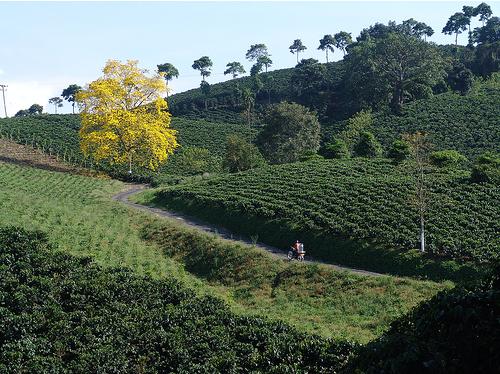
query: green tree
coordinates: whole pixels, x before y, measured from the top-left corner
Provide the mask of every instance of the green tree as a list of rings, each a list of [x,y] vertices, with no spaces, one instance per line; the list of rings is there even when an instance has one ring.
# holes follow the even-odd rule
[[[355,144],[358,140],[360,136],[361,132],[366,131],[370,128],[373,123],[373,116],[370,110],[362,110],[351,117],[347,120],[345,128],[343,131],[341,131],[338,137],[345,142],[349,150],[352,150]]]
[[[206,148],[192,147],[181,148],[181,150],[173,156],[168,164],[168,167],[175,170],[176,174],[185,175],[197,175],[205,173],[219,172],[221,168],[220,159],[215,158]]]
[[[407,159],[410,155],[410,148],[409,143],[403,140],[395,140],[392,144],[388,152],[388,157],[392,159],[396,162],[398,163],[403,161]]]
[[[482,23],[484,27],[484,25],[485,21],[489,19],[493,13],[492,12],[491,7],[487,4],[483,2],[483,3],[480,4],[474,9],[473,16],[479,16],[479,19]]]
[[[205,78],[211,75],[211,69],[213,65],[212,61],[211,60],[208,56],[204,56],[199,59],[194,61],[192,68],[196,70],[199,70],[202,77],[202,80],[205,81]]]
[[[83,88],[78,85],[74,84],[72,84],[65,89],[63,90],[61,95],[64,99],[72,104],[72,111],[74,115],[75,101],[75,97],[78,92]]]
[[[282,103],[270,106],[265,115],[264,120],[265,126],[259,134],[257,138],[257,145],[266,159],[273,164],[277,164],[297,161],[309,152],[318,152],[320,141],[320,125],[316,115],[307,108],[295,103],[282,102]]]
[[[382,148],[380,144],[372,133],[367,131],[360,132],[360,135],[358,141],[354,147],[354,155],[361,157],[372,158],[379,157],[382,153]]]
[[[468,29],[469,27],[469,35],[471,32],[470,24],[472,17],[473,17],[475,12],[475,8],[471,6],[463,6],[462,8],[462,12],[469,20]]]
[[[165,63],[163,64],[157,65],[157,69],[158,73],[162,75],[164,78],[167,84],[174,78],[178,78],[179,77],[179,73],[176,67],[170,63]],[[167,98],[168,96],[168,89],[167,91]]]
[[[252,67],[250,71],[250,74],[252,77],[257,75],[261,73],[263,68],[263,65],[259,62],[257,61]]]
[[[463,95],[464,95],[471,90],[474,79],[473,72],[462,64],[455,61],[451,70],[448,74],[448,84],[452,90],[456,91]]]
[[[43,110],[43,106],[42,106],[38,104],[32,104],[28,109],[28,113],[31,115],[37,115],[42,114]]]
[[[265,165],[265,161],[257,146],[246,141],[237,135],[230,135],[227,139],[226,150],[223,162],[223,167],[231,173],[239,172]]]
[[[297,64],[299,61],[299,53],[307,49],[307,48],[302,42],[300,39],[296,39],[293,43],[289,48],[289,49],[292,54],[296,54],[297,60]]]
[[[264,67],[265,69],[266,74],[267,72],[269,67],[272,66],[273,62],[270,58],[269,56],[259,56],[257,59],[257,63]]]
[[[442,33],[449,35],[455,34],[455,45],[459,44],[458,43],[458,35],[469,27],[470,23],[470,19],[465,14],[461,12],[457,12],[450,17],[442,31]]]
[[[50,98],[48,102],[50,103],[48,104],[53,104],[55,108],[55,114],[57,114],[57,109],[58,107],[62,107],[64,105],[62,104],[63,100],[59,97],[52,97],[54,98]]]
[[[475,52],[474,65],[474,69],[475,73],[480,75],[485,78],[491,76],[491,74],[500,70],[500,41],[493,43],[479,44],[476,48]]]
[[[323,152],[325,158],[334,159],[342,159],[349,158],[350,154],[349,149],[345,141],[339,138],[333,137],[329,143],[325,144]]]
[[[28,111],[29,110],[23,109],[16,112],[15,117],[25,117],[30,115]]]
[[[346,48],[352,43],[352,39],[351,34],[344,31],[340,31],[340,32],[335,34],[334,37],[335,44],[334,44],[336,48],[342,50],[344,57],[346,53]]]
[[[320,43],[318,50],[321,50],[326,52],[326,60],[327,64],[329,62],[328,57],[328,51],[334,52],[335,40],[333,36],[331,35],[324,35],[324,37],[319,41]]]
[[[432,94],[432,88],[444,75],[444,61],[439,50],[434,46],[418,38],[398,33],[390,33],[386,37],[359,43],[351,49],[346,59],[347,82],[352,100],[362,108],[367,106],[376,107],[385,106],[388,102],[396,113],[404,103],[411,100],[428,97]]]
[[[235,62],[231,62],[226,65],[227,69],[224,71],[224,75],[231,74],[234,80],[238,75],[243,74],[247,73],[241,63],[234,61]]]
[[[267,48],[265,44],[259,43],[261,44],[257,44],[251,45],[245,56],[249,61],[256,61],[260,58],[264,57],[268,57],[272,56],[269,53]]]
[[[484,26],[479,28],[475,28],[470,38],[470,44],[482,44],[495,43],[500,41],[500,18],[496,17],[493,17],[488,20]]]
[[[255,94],[252,90],[248,88],[244,88],[242,92],[242,94],[244,109],[243,114],[248,125],[252,124],[253,111],[255,103]]]

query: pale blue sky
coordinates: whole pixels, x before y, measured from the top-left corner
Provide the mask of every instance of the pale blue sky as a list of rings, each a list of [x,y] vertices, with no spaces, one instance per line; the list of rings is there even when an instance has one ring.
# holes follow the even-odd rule
[[[249,72],[251,65],[244,57],[249,45],[264,42],[269,48],[276,69],[295,66],[295,57],[287,50],[294,39],[300,38],[308,48],[300,57],[312,57],[324,62],[324,53],[317,50],[318,41],[324,34],[334,34],[341,30],[351,32],[354,38],[364,28],[376,22],[401,21],[412,17],[433,27],[436,33],[430,40],[441,44],[454,42],[454,37],[441,34],[441,30],[450,15],[461,10],[463,5],[476,6],[480,1],[444,2],[191,2],[34,2],[0,2],[0,83],[10,85],[6,93],[8,115],[37,102],[53,113],[47,101],[72,83],[83,85],[97,78],[107,59],[138,59],[141,67],[154,70],[159,63],[171,62],[180,70],[180,78],[170,84],[174,93],[199,86],[200,76],[191,67],[194,60],[204,55],[210,56],[214,63],[213,74],[208,80],[212,84],[229,78],[222,75],[228,61],[241,61]],[[500,7],[498,2],[488,1],[497,16]],[[465,45],[468,37],[465,33],[459,36],[459,43]],[[341,59],[341,52],[336,51],[332,59]],[[70,107],[66,104],[62,112],[70,112]],[[473,21],[473,27],[480,25],[477,19]]]

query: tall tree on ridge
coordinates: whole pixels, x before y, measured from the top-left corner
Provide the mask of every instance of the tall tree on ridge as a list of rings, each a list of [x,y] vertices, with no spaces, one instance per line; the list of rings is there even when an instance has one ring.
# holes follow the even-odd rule
[[[251,45],[245,56],[249,61],[256,61],[261,57],[268,57],[272,56],[269,53],[266,45],[262,43],[257,44]]]
[[[170,63],[166,63],[158,65],[157,64],[158,73],[162,75],[164,78],[167,84],[167,89],[166,93],[168,98],[168,91],[169,93],[168,85],[169,81],[170,81],[174,78],[178,78],[179,74],[179,73],[176,67]]]
[[[211,60],[208,56],[204,56],[199,59],[194,61],[192,68],[196,70],[199,70],[202,77],[202,81],[205,81],[205,77],[207,77],[211,75],[211,69],[213,65],[212,61]]]
[[[299,53],[307,49],[307,48],[302,42],[300,39],[296,39],[293,43],[289,48],[289,49],[292,54],[296,54],[297,60],[297,64],[299,61]]]
[[[72,111],[74,115],[75,100],[75,97],[78,92],[83,88],[75,84],[72,84],[62,91],[61,97],[62,96],[67,101],[72,103]]]
[[[226,65],[227,69],[224,71],[224,75],[231,74],[234,80],[238,75],[243,74],[247,73],[241,63],[234,61],[235,62],[231,62]]]
[[[455,34],[455,45],[459,44],[458,43],[458,36],[461,32],[466,30],[470,24],[470,19],[465,14],[461,12],[457,12],[450,17],[442,31],[445,34],[450,35]]]
[[[483,3],[480,4],[474,9],[473,16],[478,16],[479,14],[479,20],[482,21],[482,25],[484,26],[485,21],[489,19],[493,13],[492,12],[491,7],[487,4],[483,2]]]
[[[51,104],[53,104],[55,108],[55,114],[57,114],[57,108],[63,106],[62,104],[63,100],[59,97],[52,97],[54,98],[50,98],[48,102]]]
[[[327,64],[329,62],[328,57],[328,53],[329,49],[332,53],[334,52],[335,40],[333,36],[328,34],[329,35],[324,35],[324,37],[319,41],[320,43],[318,50],[326,51],[326,60]]]
[[[351,34],[344,31],[340,31],[340,32],[335,34],[334,37],[335,43],[335,47],[341,50],[342,50],[344,57],[346,53],[346,47],[350,44],[352,43],[352,39]]]
[[[257,59],[257,63],[264,66],[266,74],[268,70],[268,67],[272,66],[273,62],[270,58],[269,56],[259,56]]]

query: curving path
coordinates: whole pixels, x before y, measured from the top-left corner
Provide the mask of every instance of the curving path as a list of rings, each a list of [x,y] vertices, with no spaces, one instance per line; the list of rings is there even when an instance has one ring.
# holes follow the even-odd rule
[[[194,218],[181,213],[169,211],[162,209],[147,206],[135,203],[129,200],[129,197],[133,195],[149,188],[147,185],[139,184],[127,184],[125,189],[112,197],[115,200],[125,204],[133,208],[155,214],[162,217],[167,217],[178,221],[185,225],[196,229],[215,234],[225,239],[235,240],[245,244],[257,247],[270,253],[274,256],[285,260],[288,252],[259,242],[255,243],[247,239],[234,234],[223,228],[209,225]],[[332,264],[318,260],[309,258],[304,262],[314,264],[322,264],[341,271],[347,271],[362,275],[377,276],[383,276],[383,274],[357,269]]]

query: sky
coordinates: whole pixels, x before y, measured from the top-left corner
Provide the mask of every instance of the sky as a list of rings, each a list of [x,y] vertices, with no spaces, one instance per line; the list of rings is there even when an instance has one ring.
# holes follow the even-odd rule
[[[0,84],[7,84],[6,94],[7,114],[12,117],[18,110],[27,108],[34,103],[43,104],[45,112],[54,113],[54,107],[48,105],[48,99],[59,94],[70,84],[84,85],[100,77],[107,59],[139,60],[139,66],[154,71],[159,63],[171,62],[179,70],[180,76],[169,84],[172,94],[198,87],[201,80],[198,72],[192,69],[193,61],[207,54],[214,63],[212,74],[208,79],[210,84],[230,79],[223,74],[227,62],[240,61],[249,73],[251,63],[245,60],[245,54],[251,44],[265,43],[270,51],[274,65],[270,70],[295,66],[296,58],[287,48],[299,37],[307,48],[299,58],[314,58],[325,62],[324,52],[316,50],[323,35],[347,30],[355,38],[362,29],[377,22],[386,23],[390,20],[398,22],[412,17],[431,26],[436,33],[427,40],[442,44],[454,44],[454,37],[440,33],[450,15],[461,10],[463,5],[476,6],[481,1],[411,2],[357,2],[279,2],[0,2]],[[500,12],[500,2],[488,1],[495,16]],[[58,113],[71,113],[71,107],[67,102]],[[465,32],[459,36],[459,44],[467,44],[467,36]],[[335,51],[333,60],[342,59],[342,52]],[[472,27],[481,26],[477,18],[472,21]],[[0,106],[0,116],[4,116],[3,106]]]

